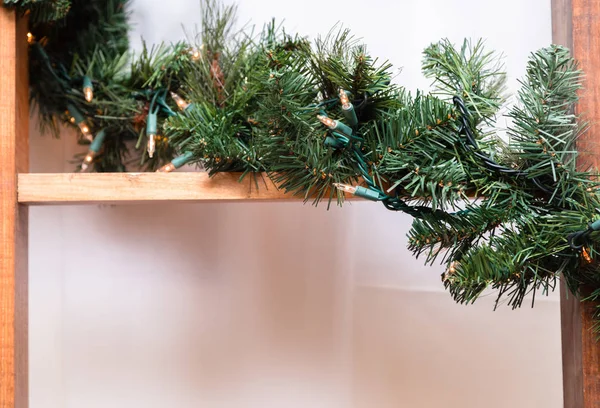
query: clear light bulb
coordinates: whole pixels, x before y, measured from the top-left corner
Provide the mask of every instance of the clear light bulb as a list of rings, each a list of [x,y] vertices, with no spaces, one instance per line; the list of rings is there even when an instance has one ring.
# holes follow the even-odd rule
[[[92,162],[96,154],[97,153],[92,150],[89,150],[83,161],[81,165],[82,170],[87,170],[89,166]]]
[[[353,194],[353,196],[356,192],[356,187],[340,183],[333,183],[333,184],[336,188],[337,189],[346,193]]]
[[[90,130],[89,126],[84,122],[80,122],[78,125],[81,131],[85,138],[86,139],[90,141],[90,142],[93,141],[93,137]]]
[[[339,91],[339,96],[342,107],[342,108],[346,110],[351,108],[352,105],[351,104],[349,100],[348,96],[344,90],[340,88]]]
[[[89,103],[92,101],[93,97],[93,83],[90,77],[84,75],[83,80],[83,93],[86,101]]]
[[[586,262],[586,263],[590,263],[592,262],[592,258],[591,258],[589,253],[587,249],[585,247],[583,248],[582,249],[582,255]]]
[[[336,126],[338,122],[326,116],[321,115],[317,115],[317,117],[321,123],[330,128],[331,129],[335,129]]]
[[[201,51],[204,47],[205,46],[201,45],[200,48],[201,49],[193,48],[189,51],[191,56],[191,58],[193,61],[197,61],[201,59],[202,56]]]
[[[156,172],[162,172],[169,173],[175,170],[176,167],[172,164],[174,163],[169,163],[156,170]]]
[[[27,35],[27,41],[30,45],[31,44],[35,41],[35,36],[30,32],[28,32]]]
[[[150,158],[152,158],[154,155],[156,148],[156,143],[155,139],[156,135],[151,133],[151,134],[148,135],[147,147],[147,151]]]
[[[91,142],[87,153],[81,165],[81,169],[84,171],[88,169],[89,166],[93,161],[96,156],[101,149],[105,139],[106,135],[105,130],[101,129],[96,136]]]
[[[443,276],[443,280],[446,281],[450,280],[452,277],[452,275],[456,273],[456,269],[459,264],[457,261],[453,261],[445,272]]]
[[[83,91],[84,93],[85,99],[88,103],[92,101],[93,99],[93,89],[90,87],[85,87]]]
[[[185,152],[185,153],[172,159],[173,160],[156,171],[159,172],[163,172],[167,173],[171,172],[187,163],[194,158],[192,152]]]
[[[179,95],[174,92],[171,92],[171,96],[181,111],[184,111],[191,105],[186,101]]]

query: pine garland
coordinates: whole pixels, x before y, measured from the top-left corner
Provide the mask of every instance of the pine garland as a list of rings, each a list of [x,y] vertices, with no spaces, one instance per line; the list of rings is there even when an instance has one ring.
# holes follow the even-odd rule
[[[289,34],[272,22],[257,36],[234,30],[235,7],[224,7],[212,0],[205,1],[202,28],[196,41],[147,47],[137,57],[128,52],[126,0],[19,1],[5,0],[5,4],[31,11],[31,92],[44,124],[56,129],[60,122],[81,128],[81,143],[92,143],[82,165],[98,171],[126,171],[136,163],[146,170],[171,171],[186,163],[197,163],[212,174],[220,172],[267,173],[281,189],[310,199],[343,202],[344,191],[384,204],[386,208],[411,214],[415,219],[409,234],[409,248],[428,263],[442,261],[448,268],[441,278],[456,302],[471,303],[490,286],[513,307],[520,306],[529,292],[546,294],[555,288],[557,278],[563,273],[572,292],[588,286],[590,299],[600,298],[600,275],[598,271],[598,184],[589,172],[577,171],[575,141],[587,125],[573,113],[582,76],[567,49],[554,45],[532,53],[515,103],[506,114],[512,123],[505,143],[494,125],[506,101],[503,67],[495,54],[485,50],[482,43],[465,41],[458,49],[446,39],[428,47],[423,54],[423,73],[434,82],[435,92],[411,94],[392,82],[391,65],[373,60],[363,45],[357,43],[347,30],[338,30],[312,44],[305,38]]]
[[[65,18],[70,10],[71,2],[70,0],[4,0],[4,4],[8,7],[14,7],[21,12],[30,14],[31,21],[36,23],[41,22],[53,22]]]

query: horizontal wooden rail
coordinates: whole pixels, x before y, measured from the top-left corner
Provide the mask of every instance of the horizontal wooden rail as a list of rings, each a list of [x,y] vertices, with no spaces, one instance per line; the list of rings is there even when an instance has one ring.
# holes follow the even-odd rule
[[[274,200],[299,200],[303,198],[280,191],[266,175],[247,176],[239,183],[240,173],[220,173],[210,178],[206,172],[176,172],[172,173],[26,173],[18,174],[18,201],[22,204],[34,205],[104,203],[130,203],[168,201],[200,202],[205,201]]]

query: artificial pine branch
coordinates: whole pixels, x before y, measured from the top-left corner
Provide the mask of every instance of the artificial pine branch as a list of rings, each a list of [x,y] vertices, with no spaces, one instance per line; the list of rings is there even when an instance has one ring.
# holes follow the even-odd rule
[[[25,13],[29,13],[31,21],[36,23],[49,22],[53,22],[64,18],[69,12],[71,5],[71,0],[4,0],[4,4],[8,7],[15,7],[20,12]]]

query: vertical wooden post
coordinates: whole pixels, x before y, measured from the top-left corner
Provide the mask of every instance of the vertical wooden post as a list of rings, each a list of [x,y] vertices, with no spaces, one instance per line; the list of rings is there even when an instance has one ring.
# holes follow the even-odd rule
[[[28,408],[28,305],[27,293],[28,281],[27,258],[27,208],[17,204],[17,172],[28,172],[28,114],[27,23],[25,18],[19,18],[14,11],[10,11],[0,5],[0,259],[0,408]]]
[[[591,166],[600,169],[600,0],[552,0],[553,36],[554,42],[571,48],[573,56],[579,61],[580,67],[585,73],[585,82],[580,101],[576,109],[578,113],[583,113],[592,126],[589,131],[578,140],[578,150],[582,153],[578,164],[583,170]],[[565,285],[561,285],[561,310],[564,408],[600,408],[600,344],[596,340],[596,336],[592,333],[593,315],[597,305],[587,303],[580,303],[579,299],[568,293]]]

